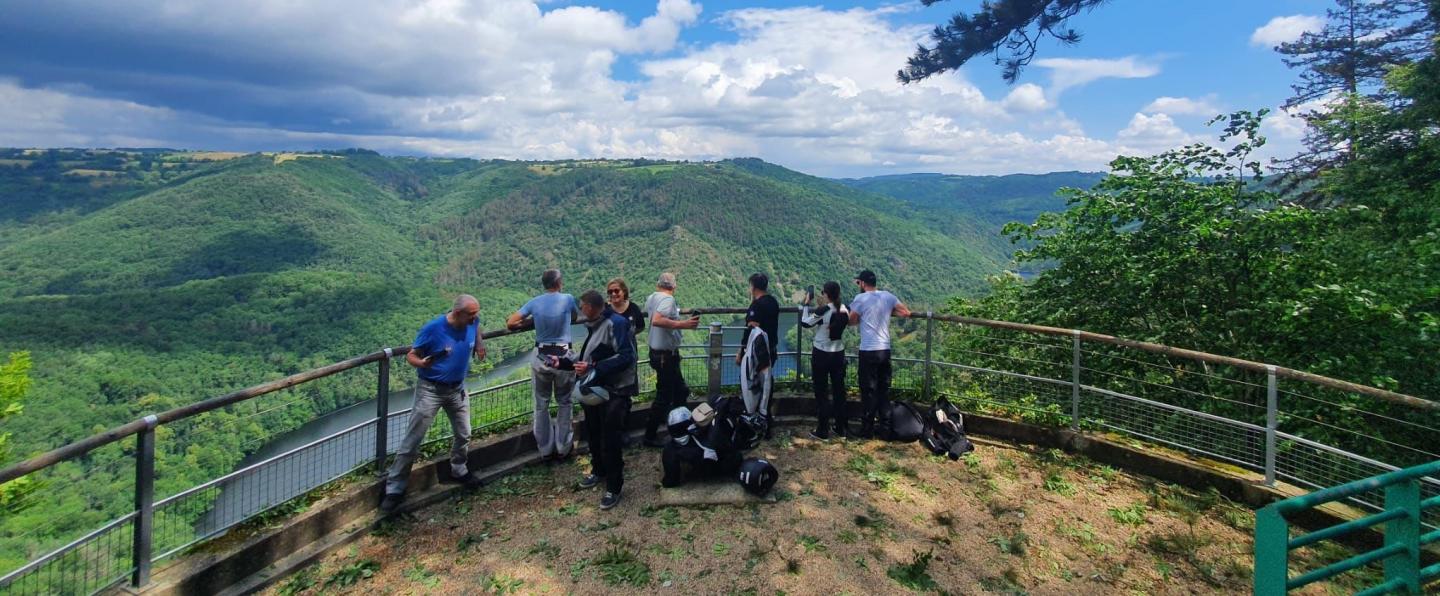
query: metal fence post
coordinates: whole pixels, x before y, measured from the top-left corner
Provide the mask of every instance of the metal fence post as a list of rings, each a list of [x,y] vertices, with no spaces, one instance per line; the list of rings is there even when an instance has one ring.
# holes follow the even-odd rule
[[[797,319],[795,328],[796,332],[796,342],[793,351],[795,352],[796,364],[796,380],[797,386],[803,381],[804,375],[804,361],[802,357],[803,345],[802,327],[803,315],[803,310],[797,310]]]
[[[707,357],[708,371],[708,397],[712,399],[719,395],[721,384],[721,375],[723,360],[723,331],[721,322],[711,322]]]
[[[1072,346],[1072,376],[1071,415],[1071,430],[1079,431],[1080,417],[1080,399],[1081,347],[1081,330],[1075,329],[1071,331],[1073,335]]]
[[[1419,549],[1420,529],[1420,493],[1418,480],[1409,480],[1386,487],[1385,495],[1385,508],[1386,512],[1398,510],[1404,511],[1405,515],[1386,523],[1384,538],[1386,548],[1401,545],[1405,550],[1404,554],[1386,558],[1383,565],[1385,579],[1387,583],[1397,580],[1403,584],[1408,594],[1420,594],[1420,554]]]
[[[1257,511],[1254,544],[1253,593],[1257,596],[1282,596],[1287,593],[1289,540],[1288,523],[1272,504]]]
[[[1276,478],[1276,437],[1278,418],[1278,383],[1275,365],[1267,365],[1267,393],[1264,472],[1266,486],[1274,486]]]
[[[376,405],[375,458],[376,473],[383,475],[385,471],[385,465],[388,448],[389,375],[390,369],[390,360],[393,355],[392,348],[384,348],[385,357],[378,362],[378,376]]]
[[[135,500],[136,516],[133,526],[132,571],[131,585],[135,588],[141,588],[150,581],[153,540],[153,520],[155,460],[155,431],[158,420],[154,414],[144,417],[146,428],[137,434]]]
[[[925,331],[925,349],[923,395],[927,401],[934,402],[933,377],[932,369],[933,367],[933,326],[934,322],[933,315],[933,311],[926,311],[925,316],[927,321]]]

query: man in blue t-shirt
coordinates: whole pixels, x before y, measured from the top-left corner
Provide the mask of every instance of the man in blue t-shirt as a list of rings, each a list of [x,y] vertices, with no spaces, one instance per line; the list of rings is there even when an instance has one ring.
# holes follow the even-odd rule
[[[403,500],[412,466],[424,437],[431,426],[439,410],[443,409],[449,419],[453,435],[450,462],[450,476],[471,489],[479,487],[482,482],[478,475],[468,469],[467,449],[471,431],[468,397],[464,385],[472,357],[483,361],[486,351],[478,324],[479,304],[473,296],[461,295],[456,298],[451,311],[436,317],[421,328],[406,358],[407,363],[417,369],[418,381],[414,391],[414,402],[407,431],[387,475],[385,494],[379,508],[386,513],[393,512]]]
[[[561,272],[555,268],[542,272],[541,283],[544,293],[530,300],[508,318],[507,327],[514,330],[534,327],[537,357],[531,363],[534,404],[533,419],[533,433],[542,459],[548,461],[563,459],[570,454],[573,441],[571,396],[574,380],[573,364],[575,356],[571,349],[572,340],[569,326],[580,319],[579,304],[572,295],[560,292],[563,286]],[[552,398],[558,405],[556,415],[552,417],[549,408]]]
[[[858,358],[858,382],[861,396],[862,416],[861,438],[873,437],[875,420],[877,415],[883,419],[889,414],[889,394],[892,372],[889,324],[891,316],[910,317],[911,311],[890,292],[876,289],[877,278],[871,270],[863,270],[854,278],[860,291],[849,306],[851,326],[858,326],[860,338]]]

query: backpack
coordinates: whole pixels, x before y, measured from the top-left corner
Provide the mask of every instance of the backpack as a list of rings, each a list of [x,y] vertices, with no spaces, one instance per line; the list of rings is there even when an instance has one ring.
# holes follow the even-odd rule
[[[963,432],[963,417],[957,408],[943,397],[939,397],[927,413],[924,433],[921,439],[922,444],[935,455],[946,455],[952,460],[958,460],[960,456],[975,449]]]
[[[884,440],[898,442],[912,442],[921,438],[926,428],[925,420],[915,406],[908,402],[900,401],[894,401],[890,405],[888,414],[879,426],[879,436]]]

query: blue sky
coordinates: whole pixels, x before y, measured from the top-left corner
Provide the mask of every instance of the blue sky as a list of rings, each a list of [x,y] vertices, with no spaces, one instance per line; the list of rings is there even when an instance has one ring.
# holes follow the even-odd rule
[[[393,154],[545,159],[624,156],[700,160],[752,155],[819,176],[856,176],[923,171],[970,174],[1102,169],[1115,155],[1152,153],[1214,136],[1203,121],[1221,110],[1275,108],[1288,97],[1294,76],[1269,46],[1319,26],[1327,3],[1317,0],[1235,1],[1115,0],[1071,21],[1086,37],[1077,47],[1047,46],[1014,86],[1002,82],[999,69],[986,59],[917,85],[901,86],[893,78],[918,40],[955,11],[976,9],[978,0],[951,0],[928,8],[914,2],[658,1],[384,0],[372,2],[258,0],[240,3],[145,0],[0,2],[0,146],[160,146],[240,151],[361,146]],[[1293,152],[1302,130],[1297,119],[1281,113],[1266,123],[1272,157]]]

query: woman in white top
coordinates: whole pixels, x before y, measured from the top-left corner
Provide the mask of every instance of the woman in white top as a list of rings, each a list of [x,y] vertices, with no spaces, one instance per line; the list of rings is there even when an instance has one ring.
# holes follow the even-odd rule
[[[844,352],[843,333],[849,322],[849,312],[840,299],[840,287],[837,281],[827,281],[818,297],[819,305],[813,312],[808,299],[803,309],[801,323],[803,328],[815,328],[812,353],[813,386],[817,409],[817,428],[810,433],[813,438],[828,439],[831,435],[830,421],[834,421],[833,431],[836,437],[845,437],[849,435],[845,385],[846,360]]]

